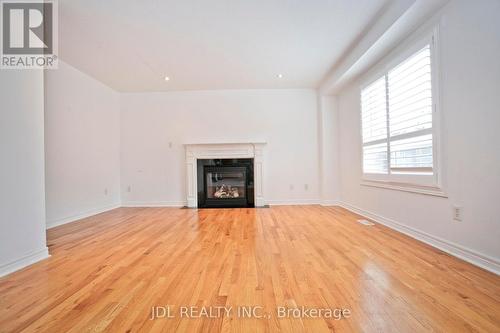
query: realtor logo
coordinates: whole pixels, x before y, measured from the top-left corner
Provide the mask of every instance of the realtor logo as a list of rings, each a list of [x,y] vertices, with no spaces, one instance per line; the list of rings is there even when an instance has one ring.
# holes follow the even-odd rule
[[[57,58],[56,54],[57,46],[57,3],[53,1],[34,0],[28,1],[19,1],[5,0],[1,2],[2,38],[1,69],[8,69],[52,68],[57,68]]]

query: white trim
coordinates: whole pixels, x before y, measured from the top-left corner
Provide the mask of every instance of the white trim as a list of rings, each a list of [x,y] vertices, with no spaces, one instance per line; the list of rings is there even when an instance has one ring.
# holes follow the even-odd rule
[[[496,274],[500,276],[500,259],[491,257],[460,245],[405,225],[401,223],[355,206],[344,202],[339,202],[339,206],[370,219],[376,222],[386,226],[427,244],[474,265]]]
[[[330,199],[328,200],[324,200],[320,201],[319,205],[320,204],[322,206],[337,206],[339,205],[339,201],[338,200]]]
[[[49,257],[48,248],[44,247],[43,249],[36,251],[30,253],[8,263],[0,265],[0,278],[6,275],[21,269],[37,262],[45,259]]]
[[[72,222],[95,215],[111,210],[121,207],[121,204],[117,203],[115,204],[109,205],[85,211],[77,214],[54,220],[48,221],[46,223],[46,229],[48,229]]]
[[[123,202],[122,207],[143,207],[147,208],[152,207],[183,207],[187,206],[187,201],[133,201]],[[283,200],[269,200],[266,202],[270,205],[311,205],[320,204],[324,206],[334,206],[338,204],[338,201],[331,200],[321,203],[320,199],[285,199]]]
[[[187,201],[126,201],[128,202],[123,202],[121,207],[173,207],[183,207],[187,205]]]
[[[400,183],[385,181],[371,180],[367,179],[363,179],[361,183],[362,186],[366,186],[382,188],[414,193],[435,196],[447,198],[448,196],[443,190],[437,187],[432,187],[420,186],[416,184]]]
[[[267,204],[271,206],[280,205],[315,205],[320,204],[320,200],[318,199],[285,199],[283,200],[267,200]]]
[[[191,142],[185,143],[182,145],[187,146],[208,146],[227,145],[246,145],[250,143],[253,144],[264,144],[268,143],[264,140],[246,140],[226,141],[222,140],[220,141],[213,141],[195,142]]]

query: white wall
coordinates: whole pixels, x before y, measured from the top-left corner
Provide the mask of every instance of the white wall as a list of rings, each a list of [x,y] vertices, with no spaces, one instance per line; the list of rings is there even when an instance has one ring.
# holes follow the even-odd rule
[[[106,210],[119,205],[120,201],[119,112],[119,95],[115,91],[60,60],[58,69],[46,71],[46,94],[45,105],[46,175],[47,227],[51,227]]]
[[[43,98],[43,71],[27,70],[0,70],[0,154],[1,158],[0,171],[0,276],[21,268],[29,264],[47,257],[48,253],[46,246],[44,196],[44,141]]]
[[[339,147],[338,105],[336,96],[321,96],[319,101],[318,116],[319,153],[320,157],[319,159],[320,163],[319,167],[321,198],[320,203],[324,205],[337,205],[340,198],[339,169],[338,151]]]
[[[498,271],[500,260],[500,206],[498,202],[500,195],[500,138],[498,130],[500,120],[500,2],[493,0],[470,1],[458,0],[450,2],[444,9],[440,26],[441,70],[442,156],[444,163],[443,178],[448,199],[378,188],[361,186],[360,125],[360,113],[359,86],[367,75],[344,89],[339,95],[340,150],[341,201],[353,208],[358,208],[362,211],[372,213],[386,221],[398,222],[402,225],[402,229],[432,241],[484,266]],[[452,205],[463,206],[463,221],[455,222],[452,218]]]
[[[304,203],[317,202],[319,197],[318,180],[318,149],[316,92],[312,90],[230,90],[226,91],[200,91],[160,93],[121,94],[122,201],[126,205],[157,204],[170,205],[183,205],[186,198],[185,158],[183,143],[258,140],[268,141],[267,148],[265,198],[268,203]],[[308,183],[308,191],[304,188]]]

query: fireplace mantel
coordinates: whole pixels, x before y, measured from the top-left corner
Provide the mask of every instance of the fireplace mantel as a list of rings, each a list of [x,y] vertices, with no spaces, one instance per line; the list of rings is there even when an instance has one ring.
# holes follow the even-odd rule
[[[211,143],[185,143],[186,163],[187,207],[197,207],[198,202],[197,175],[197,159],[214,159],[237,158],[254,158],[254,201],[256,207],[261,207],[265,205],[263,184],[264,172],[264,150],[266,142],[261,141],[259,142],[241,142]]]

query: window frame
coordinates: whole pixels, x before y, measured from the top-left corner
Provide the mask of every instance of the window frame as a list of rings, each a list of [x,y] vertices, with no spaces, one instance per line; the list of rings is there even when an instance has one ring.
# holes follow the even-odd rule
[[[390,54],[383,59],[367,79],[362,82],[359,89],[360,107],[359,117],[360,125],[360,139],[361,185],[380,187],[398,190],[414,192],[439,196],[446,196],[442,189],[441,151],[440,147],[441,141],[440,135],[441,131],[440,110],[440,93],[439,33],[437,25],[419,37],[410,39],[404,42]],[[390,70],[394,68],[426,46],[430,44],[431,62],[431,85],[433,109],[432,118],[432,131],[433,175],[403,174],[392,174],[390,168],[390,154],[388,153],[389,170],[387,174],[369,173],[365,173],[363,167],[363,149],[365,145],[363,142],[363,130],[362,117],[361,94],[363,90],[384,76],[387,81],[387,76]],[[389,133],[387,139],[390,143]]]

